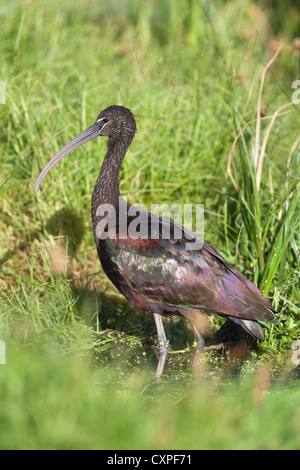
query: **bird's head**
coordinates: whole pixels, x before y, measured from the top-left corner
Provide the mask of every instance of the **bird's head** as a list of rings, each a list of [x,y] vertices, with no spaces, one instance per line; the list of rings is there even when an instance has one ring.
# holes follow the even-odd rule
[[[100,125],[99,136],[106,136],[117,139],[121,138],[124,136],[133,138],[136,130],[136,125],[134,117],[131,111],[127,108],[120,106],[113,105],[107,108],[100,113],[96,121]]]
[[[134,136],[136,129],[136,125],[134,117],[132,113],[129,109],[122,106],[112,105],[101,112],[94,124],[93,124],[66,145],[49,161],[40,174],[35,185],[35,192],[37,192],[43,179],[50,169],[61,159],[73,150],[91,140],[99,136],[105,136],[109,137],[109,141],[118,143],[126,147],[130,144]]]

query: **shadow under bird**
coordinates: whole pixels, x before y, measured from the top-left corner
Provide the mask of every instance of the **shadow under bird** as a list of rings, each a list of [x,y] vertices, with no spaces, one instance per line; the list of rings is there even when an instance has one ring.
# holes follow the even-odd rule
[[[153,314],[157,329],[159,358],[156,374],[158,378],[162,373],[168,352],[168,343],[163,326],[162,315],[166,316],[180,314],[188,319],[194,331],[197,346],[193,364],[197,363],[204,345],[202,326],[203,314],[215,313],[223,317],[228,318],[242,327],[253,337],[259,340],[264,340],[264,333],[258,321],[273,322],[276,311],[255,285],[226,261],[215,249],[195,234],[178,224],[130,205],[121,197],[119,189],[119,174],[124,156],[135,135],[136,123],[132,112],[125,107],[113,105],[107,108],[100,113],[95,123],[66,145],[52,158],[39,175],[35,187],[36,192],[48,171],[62,158],[78,147],[99,136],[108,136],[107,152],[95,185],[92,197],[91,210],[94,236],[98,254],[103,270],[114,285],[134,307]],[[142,221],[149,227],[146,235],[132,236],[126,229],[137,220]],[[110,223],[108,215],[109,208],[113,208],[115,212],[114,223]],[[191,235],[196,248],[191,250]]]

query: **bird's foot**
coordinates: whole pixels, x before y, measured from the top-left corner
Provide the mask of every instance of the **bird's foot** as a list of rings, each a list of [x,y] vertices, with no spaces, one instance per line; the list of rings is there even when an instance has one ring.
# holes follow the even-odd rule
[[[230,348],[230,346],[233,344],[229,342],[227,343],[218,343],[220,344],[205,347],[205,350],[208,351],[213,350],[217,350],[221,349],[222,354],[227,353]]]

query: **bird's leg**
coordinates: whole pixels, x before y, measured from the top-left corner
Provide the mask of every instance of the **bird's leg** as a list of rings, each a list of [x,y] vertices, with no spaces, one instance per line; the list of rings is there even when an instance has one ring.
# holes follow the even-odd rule
[[[160,377],[164,369],[166,358],[168,354],[168,347],[169,343],[166,336],[164,329],[162,320],[162,316],[159,314],[154,313],[154,318],[156,326],[158,338],[158,344],[159,360],[156,372],[156,378]]]
[[[193,368],[197,367],[198,364],[201,356],[201,354],[205,344],[205,340],[204,339],[200,334],[196,327],[192,323],[192,327],[195,335],[197,345],[196,347],[196,351],[193,358],[192,362],[192,366]]]

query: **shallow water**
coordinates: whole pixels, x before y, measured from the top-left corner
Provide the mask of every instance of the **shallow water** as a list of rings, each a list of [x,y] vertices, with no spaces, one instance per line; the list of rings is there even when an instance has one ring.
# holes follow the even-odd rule
[[[157,361],[157,355],[154,346],[144,350],[140,347],[124,348],[119,346],[108,352],[105,361],[102,356],[95,361],[96,367],[105,367],[107,382],[101,384],[101,388],[117,391],[122,395],[127,394],[132,394],[132,390],[139,390],[139,397],[148,400],[154,400],[164,398],[169,399],[172,403],[176,403],[188,395],[195,386],[211,387],[214,393],[218,394],[225,389],[229,392],[236,393],[237,386],[245,381],[251,380],[267,390],[276,393],[280,391],[291,392],[300,390],[300,365],[294,364],[291,360],[291,354],[287,354],[285,358],[278,364],[270,358],[256,351],[250,351],[244,359],[231,358],[228,354],[209,349],[204,352],[202,361],[196,369],[192,369],[191,365],[192,353],[193,348],[179,353],[172,353],[168,355],[164,372],[159,380],[155,376]]]

